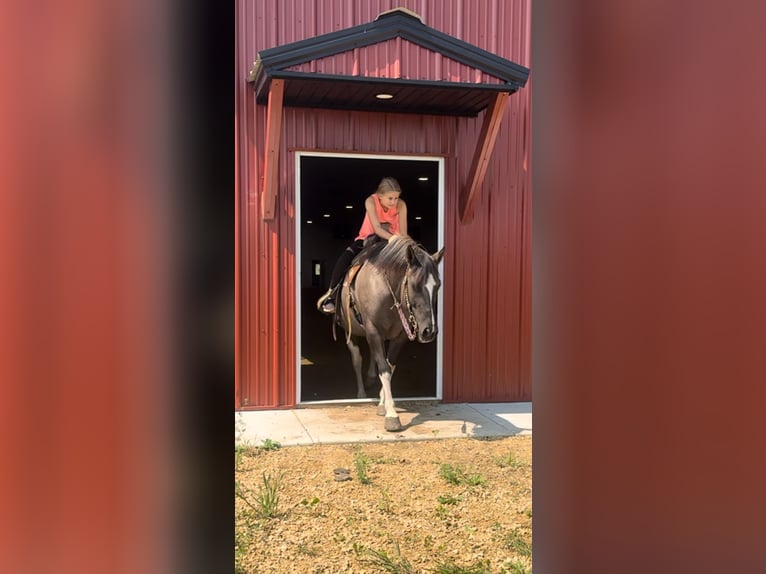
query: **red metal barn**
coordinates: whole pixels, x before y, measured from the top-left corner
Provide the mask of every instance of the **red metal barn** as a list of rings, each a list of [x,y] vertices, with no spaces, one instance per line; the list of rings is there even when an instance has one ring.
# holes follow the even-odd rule
[[[356,396],[350,358],[341,336],[334,342],[330,321],[315,310],[315,300],[327,287],[333,262],[356,234],[363,217],[363,202],[384,175],[399,179],[408,208],[410,234],[432,252],[444,245],[439,340],[426,346],[411,342],[402,354],[393,381],[394,397],[427,398],[453,402],[531,401],[531,246],[530,83],[530,0],[237,0],[236,107],[236,409],[279,408],[315,402],[351,400]]]

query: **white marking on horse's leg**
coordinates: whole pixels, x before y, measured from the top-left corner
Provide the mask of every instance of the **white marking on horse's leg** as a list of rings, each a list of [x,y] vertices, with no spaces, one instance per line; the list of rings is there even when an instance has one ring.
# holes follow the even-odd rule
[[[377,408],[376,414],[379,416],[384,416],[386,413],[386,409],[384,401],[384,390],[382,385],[381,384],[380,397],[379,402]]]
[[[386,411],[384,389],[381,384],[380,397],[376,413],[377,415],[382,416],[386,415]],[[396,367],[395,365],[391,365],[391,377],[392,377]]]
[[[385,407],[385,416],[388,418],[397,418],[398,416],[396,411],[391,389],[391,371],[385,371],[379,375],[382,385],[383,403]]]

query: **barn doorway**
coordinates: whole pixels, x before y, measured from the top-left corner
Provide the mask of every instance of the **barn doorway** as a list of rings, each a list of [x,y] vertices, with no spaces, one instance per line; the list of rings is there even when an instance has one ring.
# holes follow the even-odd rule
[[[333,267],[338,256],[356,237],[364,217],[364,201],[383,177],[392,176],[399,181],[403,189],[402,198],[408,205],[408,233],[431,253],[436,252],[443,244],[444,158],[408,156],[347,155],[299,152],[296,156],[297,207],[296,214],[297,254],[297,307],[300,311],[297,328],[297,344],[299,363],[297,370],[297,395],[299,403],[365,400],[356,398],[356,385],[350,355],[340,329],[337,340],[333,340],[331,319],[319,313],[315,305],[317,300],[328,287]],[[392,386],[394,397],[398,399],[441,399],[442,302],[440,298],[440,331],[437,340],[430,344],[408,343],[400,354]],[[376,400],[380,386],[377,382],[367,388],[368,400]],[[363,342],[363,350],[366,370],[368,356],[366,346]]]

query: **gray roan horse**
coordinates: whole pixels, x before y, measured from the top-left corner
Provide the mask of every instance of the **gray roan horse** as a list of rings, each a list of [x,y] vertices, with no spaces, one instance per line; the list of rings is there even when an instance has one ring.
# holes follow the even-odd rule
[[[397,356],[406,342],[412,339],[424,344],[434,341],[438,332],[437,311],[437,297],[441,282],[437,267],[443,256],[444,248],[431,255],[409,237],[395,236],[386,242],[381,241],[366,248],[347,272],[336,301],[336,322],[346,331],[346,343],[351,353],[358,389],[357,398],[366,398],[362,376],[362,357],[357,339],[365,336],[370,350],[368,376],[372,378],[377,373],[381,383],[380,399],[377,414],[385,417],[385,430],[394,432],[403,429],[396,411],[391,389],[391,382]]]

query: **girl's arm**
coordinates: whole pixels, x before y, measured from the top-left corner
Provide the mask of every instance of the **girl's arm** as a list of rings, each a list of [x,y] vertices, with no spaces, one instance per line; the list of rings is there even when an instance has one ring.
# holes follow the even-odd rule
[[[369,218],[375,232],[378,236],[384,239],[388,239],[393,235],[385,229],[381,224],[377,216],[375,201],[372,195],[365,200],[366,212]]]
[[[408,236],[407,221],[407,207],[405,202],[401,198],[398,202],[397,206],[399,225],[399,231],[402,236]]]

